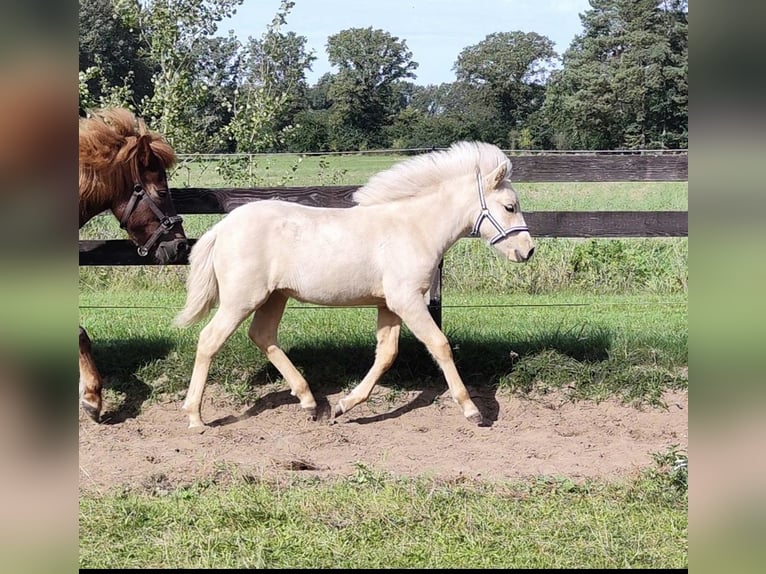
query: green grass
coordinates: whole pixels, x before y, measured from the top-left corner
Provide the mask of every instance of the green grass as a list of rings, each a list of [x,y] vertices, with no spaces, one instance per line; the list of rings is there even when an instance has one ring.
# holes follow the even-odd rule
[[[166,493],[132,491],[80,498],[80,568],[687,568],[688,496],[678,468],[659,466],[628,482],[608,484],[594,481],[578,484],[564,478],[542,477],[530,481],[498,484],[442,482],[425,478],[409,480],[378,473],[360,463],[354,476],[333,481],[298,479],[282,484],[241,476],[226,484],[198,483]]]
[[[84,568],[213,567],[324,568],[328,567],[681,568],[688,567],[686,459],[675,451],[656,454],[657,467],[622,483],[590,482],[575,484],[566,477],[544,477],[516,483],[445,483],[429,479],[405,480],[375,472],[360,462],[355,476],[333,481],[294,480],[286,485],[233,474],[225,484],[198,483],[164,493],[140,489],[80,496],[80,566]],[[688,387],[688,242],[687,238],[608,240],[540,239],[532,262],[518,266],[502,260],[478,240],[461,240],[445,256],[443,287],[443,325],[465,384],[526,396],[565,387],[572,400],[618,397],[626,402],[658,404],[664,390]],[[93,337],[96,360],[105,377],[107,398],[121,417],[136,416],[144,405],[159,398],[181,399],[186,391],[201,323],[183,331],[170,326],[185,298],[186,267],[80,267],[80,321]],[[374,359],[375,309],[326,309],[290,302],[280,328],[281,344],[316,392],[331,394],[349,388],[362,378]],[[357,184],[404,157],[380,155],[307,157],[298,164],[296,156],[258,156],[252,173],[240,164],[181,163],[170,185],[199,187]],[[688,183],[609,184],[517,184],[524,210],[688,210]],[[256,400],[268,385],[285,383],[247,338],[244,324],[234,333],[213,362],[209,381],[243,404]],[[423,346],[404,328],[398,358],[380,383],[395,391],[445,385],[441,373]],[[115,219],[110,215],[96,218],[80,231],[80,238],[124,238]],[[189,215],[183,219],[188,237],[201,236],[221,215]]]
[[[688,238],[646,238],[577,240],[554,238],[537,239],[535,256],[525,265],[509,263],[482,241],[462,238],[445,254],[442,279],[444,291],[462,293],[547,294],[585,292],[603,294],[653,293],[687,293],[688,281]]]
[[[688,289],[688,238],[650,238],[573,240],[544,238],[536,241],[536,254],[529,263],[522,265],[507,262],[481,240],[461,239],[444,255],[443,293],[537,295],[584,292],[599,294],[643,294],[686,293]],[[162,268],[157,266],[113,267],[79,267],[80,291],[88,292],[109,289],[177,290],[183,288],[188,269],[184,266]]]
[[[520,198],[522,209],[528,211],[642,211],[688,210],[688,182],[644,182],[638,183],[616,182],[575,182],[573,183],[516,183],[514,186]]]
[[[349,185],[359,185],[365,182],[371,174],[381,171],[406,158],[400,154],[358,154],[315,156],[302,156],[294,154],[254,155],[250,157],[232,156],[224,160],[202,161],[196,160],[193,156],[183,157],[176,168],[170,174],[171,185],[177,187],[257,187],[280,186]]]
[[[612,395],[629,402],[660,404],[663,390],[687,387],[687,343],[688,335],[686,294],[600,296],[576,294],[541,296],[455,295],[444,295],[443,327],[453,347],[456,362],[467,385],[495,387],[524,396],[566,386],[574,399],[601,400]],[[125,291],[80,292],[80,321],[98,343],[94,352],[114,399],[133,413],[143,402],[164,396],[179,398],[184,395],[194,359],[197,337],[205,321],[184,330],[170,326],[173,317],[183,304],[183,291]],[[280,325],[280,343],[315,390],[330,394],[352,387],[362,378],[374,359],[375,310],[370,308],[328,309],[291,302]],[[220,385],[228,395],[245,403],[256,400],[266,385],[283,380],[247,337],[245,323],[231,336],[214,361],[210,374],[210,383]],[[429,385],[443,385],[443,377],[423,345],[404,327],[398,358],[381,383],[395,389],[419,389]]]

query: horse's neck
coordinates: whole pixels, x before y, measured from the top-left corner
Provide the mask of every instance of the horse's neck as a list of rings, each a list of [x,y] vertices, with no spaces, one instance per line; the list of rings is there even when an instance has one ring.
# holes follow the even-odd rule
[[[79,227],[81,228],[95,216],[105,211],[111,211],[112,207],[112,201],[95,201],[91,199],[80,196],[79,201]]]
[[[412,229],[418,229],[423,232],[417,235],[419,239],[428,243],[430,248],[441,254],[447,251],[456,241],[470,232],[480,209],[480,204],[478,194],[451,192],[444,190],[432,194],[416,195],[404,200],[381,205],[387,205],[398,225],[404,225]]]
[[[118,171],[108,171],[103,173],[95,174],[91,171],[80,171],[79,187],[79,223],[80,227],[97,215],[107,210],[112,211],[128,201],[130,192],[124,192],[131,189],[131,183],[129,179],[122,179],[126,177]]]

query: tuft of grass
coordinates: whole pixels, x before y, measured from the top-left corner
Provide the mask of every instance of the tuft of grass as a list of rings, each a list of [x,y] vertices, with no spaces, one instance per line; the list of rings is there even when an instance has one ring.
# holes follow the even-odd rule
[[[525,481],[487,483],[397,478],[360,463],[350,477],[329,481],[295,478],[282,485],[247,476],[234,478],[221,485],[209,481],[175,489],[168,488],[161,478],[144,488],[80,498],[80,568],[644,568],[686,568],[688,561],[687,547],[688,505],[658,473],[646,473],[625,483],[577,482],[564,477],[537,477]],[[640,496],[647,492],[667,494],[662,496]]]
[[[528,263],[521,265],[509,263],[481,241],[473,240],[460,240],[445,254],[443,269],[443,289],[448,292],[489,294],[494,293],[552,294],[576,291],[604,294],[637,293],[683,293],[688,291],[688,238],[575,239],[543,238],[536,240],[536,254]]]
[[[512,374],[502,378],[500,384],[514,392],[524,395],[537,393],[544,394],[554,389],[566,388],[572,400],[588,399],[598,401],[615,396],[626,402],[646,403],[656,406],[662,405],[662,394],[669,389],[687,388],[688,380],[682,371],[656,365],[647,364],[637,357],[631,363],[621,359],[608,358],[600,361],[579,361],[571,356],[555,351],[549,350],[535,354],[518,362]]]

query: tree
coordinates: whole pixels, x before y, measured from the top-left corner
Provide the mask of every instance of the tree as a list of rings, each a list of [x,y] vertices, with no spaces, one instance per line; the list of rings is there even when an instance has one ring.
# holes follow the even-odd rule
[[[457,80],[475,88],[473,93],[488,106],[495,108],[497,117],[501,123],[503,134],[495,144],[513,147],[516,134],[522,129],[529,116],[541,108],[544,100],[546,83],[557,57],[551,39],[533,32],[527,33],[516,31],[490,34],[482,42],[464,49],[459,55],[454,67]]]
[[[551,80],[544,107],[559,147],[610,149],[623,147],[632,148],[684,147],[688,145],[688,7],[687,0],[591,0],[592,9],[581,15],[584,32],[576,37],[564,56],[564,66]]]
[[[152,78],[154,89],[152,95],[141,102],[141,113],[147,117],[154,128],[163,133],[178,151],[192,152],[211,151],[221,145],[217,137],[211,142],[209,131],[210,118],[198,115],[200,110],[211,109],[211,87],[205,83],[203,69],[209,73],[212,68],[230,69],[233,43],[221,43],[213,39],[219,21],[231,16],[243,0],[149,0],[134,15],[141,31],[146,52],[157,65],[157,70]]]
[[[282,32],[282,28],[295,2],[283,0],[277,13],[261,39],[249,39],[241,64],[240,81],[237,96],[233,103],[234,118],[229,130],[236,142],[236,151],[253,152],[273,151],[284,149],[286,136],[292,130],[297,114],[307,107],[307,85],[305,76],[316,56],[306,50],[306,38],[291,32]]]
[[[241,53],[241,43],[231,34],[226,37],[203,37],[195,44],[191,59],[193,82],[199,92],[198,97],[188,99],[187,116],[186,124],[193,128],[196,132],[194,151],[203,153],[210,152],[234,151],[234,147],[226,140],[224,132],[233,118],[229,103],[234,99],[239,80]]]
[[[311,110],[328,110],[331,106],[331,102],[328,95],[329,89],[333,79],[333,74],[328,72],[322,75],[315,84],[307,89],[306,97],[308,106]]]
[[[406,106],[415,109],[427,116],[435,116],[444,112],[445,108],[445,102],[448,98],[452,84],[448,83],[444,83],[437,85],[420,86],[407,81],[405,84],[408,88],[406,94]]]
[[[115,103],[134,106],[143,98],[151,95],[152,90],[151,77],[154,71],[153,63],[142,53],[140,31],[127,17],[131,10],[138,10],[138,3],[134,0],[80,0],[79,9],[79,70],[84,83],[85,107],[101,105],[111,100]]]
[[[369,27],[344,30],[328,38],[327,49],[329,62],[340,69],[333,77],[327,94],[331,104],[333,148],[340,149],[378,147],[385,144],[383,127],[391,122],[393,117],[400,110],[399,101],[394,86],[398,81],[415,77],[414,71],[418,66],[407,47],[406,42],[382,30]]]

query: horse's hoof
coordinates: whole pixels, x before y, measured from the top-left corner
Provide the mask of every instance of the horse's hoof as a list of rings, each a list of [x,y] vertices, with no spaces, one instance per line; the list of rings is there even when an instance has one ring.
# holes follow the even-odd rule
[[[84,411],[91,419],[97,423],[100,423],[100,406],[95,406],[91,404],[81,400],[81,405]]]
[[[331,415],[329,422],[332,425],[337,424],[337,417],[341,416],[345,412],[339,402],[332,410]]]
[[[198,424],[192,425],[191,423],[188,427],[188,432],[190,433],[197,434],[201,434],[205,432],[208,428],[208,426],[203,424]]]
[[[473,423],[480,427],[484,427],[489,426],[488,422],[481,413],[477,412],[467,417],[468,420]]]
[[[317,411],[316,407],[310,407],[308,408],[304,408],[307,418],[307,420],[314,422],[318,421],[317,420]]]

